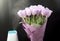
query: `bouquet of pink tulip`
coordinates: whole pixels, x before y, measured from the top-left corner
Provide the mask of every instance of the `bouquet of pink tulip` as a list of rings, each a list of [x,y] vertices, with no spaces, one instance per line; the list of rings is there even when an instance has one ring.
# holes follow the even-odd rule
[[[21,24],[25,27],[24,31],[25,30],[27,34],[31,41],[43,41],[44,33],[47,21],[48,17],[51,15],[52,11],[48,8],[41,5],[33,5],[29,7],[28,7],[23,10],[20,10],[17,12],[18,16],[22,18],[22,21],[19,23],[23,23]]]

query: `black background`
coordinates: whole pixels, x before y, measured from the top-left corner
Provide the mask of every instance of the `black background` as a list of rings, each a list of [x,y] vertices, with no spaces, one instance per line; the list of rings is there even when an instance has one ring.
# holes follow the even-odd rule
[[[19,18],[16,16],[16,14],[14,13],[13,9],[16,10],[16,7],[15,6],[16,6],[15,3],[17,4],[19,4],[18,1],[22,2],[21,1],[24,1],[25,3],[26,3],[26,6],[25,5],[20,3],[22,5],[22,7],[19,6],[17,5],[18,7],[17,8],[20,8],[21,9],[23,7],[24,8],[31,5],[38,5],[39,4],[46,6],[49,8],[54,11],[53,12],[52,15],[48,18],[48,21],[46,26],[46,31],[45,30],[44,41],[53,41],[56,40],[56,41],[59,41],[58,38],[60,36],[58,35],[59,34],[59,30],[58,29],[59,29],[59,27],[60,27],[59,24],[60,24],[60,0],[29,0],[28,4],[26,2],[28,1],[25,2],[24,0],[11,0],[11,1],[5,0],[5,1],[3,0],[4,1],[1,9],[1,5],[0,5],[0,41],[6,41],[7,40],[7,34],[9,30],[12,30],[12,27],[15,27],[16,30],[18,31],[18,38],[19,38],[19,41],[29,41],[29,39],[27,38],[27,36],[24,30],[23,29],[21,24],[18,24],[19,21],[20,21]],[[8,3],[11,2],[11,4]],[[11,13],[13,11],[13,13]],[[12,24],[13,21],[13,24]],[[10,6],[10,5],[12,5]],[[16,19],[16,18],[18,18]],[[0,1],[1,2],[1,1]],[[5,3],[4,3],[5,2]],[[12,10],[12,11],[11,11]],[[17,12],[17,11],[16,11]],[[15,25],[15,26],[14,25]],[[59,26],[59,27],[58,26]]]

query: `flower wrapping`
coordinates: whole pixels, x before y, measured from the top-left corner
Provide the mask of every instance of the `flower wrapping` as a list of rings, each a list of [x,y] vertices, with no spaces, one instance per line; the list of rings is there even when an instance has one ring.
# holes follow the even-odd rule
[[[24,31],[25,30],[28,36],[28,39],[29,37],[31,41],[43,41],[44,34],[46,26],[47,20],[46,21],[41,27],[37,28],[31,27],[30,25],[26,24],[21,24],[25,27]]]
[[[22,18],[22,21],[19,23],[23,23],[21,24],[25,27],[24,30],[26,31],[28,38],[30,38],[31,41],[43,41],[44,34],[47,22],[48,17],[51,15],[52,11],[48,8],[41,5],[34,5],[29,7],[28,7],[23,10],[20,10],[17,12],[18,16]]]

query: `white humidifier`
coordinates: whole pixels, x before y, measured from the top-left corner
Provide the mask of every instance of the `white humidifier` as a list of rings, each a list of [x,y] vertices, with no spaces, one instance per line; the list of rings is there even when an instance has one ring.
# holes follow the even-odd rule
[[[12,31],[8,31],[7,41],[18,41],[17,31],[15,30],[10,30]]]

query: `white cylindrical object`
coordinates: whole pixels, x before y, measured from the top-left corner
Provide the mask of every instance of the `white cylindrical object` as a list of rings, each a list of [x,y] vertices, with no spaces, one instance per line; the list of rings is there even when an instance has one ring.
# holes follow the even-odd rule
[[[18,41],[17,31],[15,30],[10,30],[12,31],[8,31],[7,41]]]

